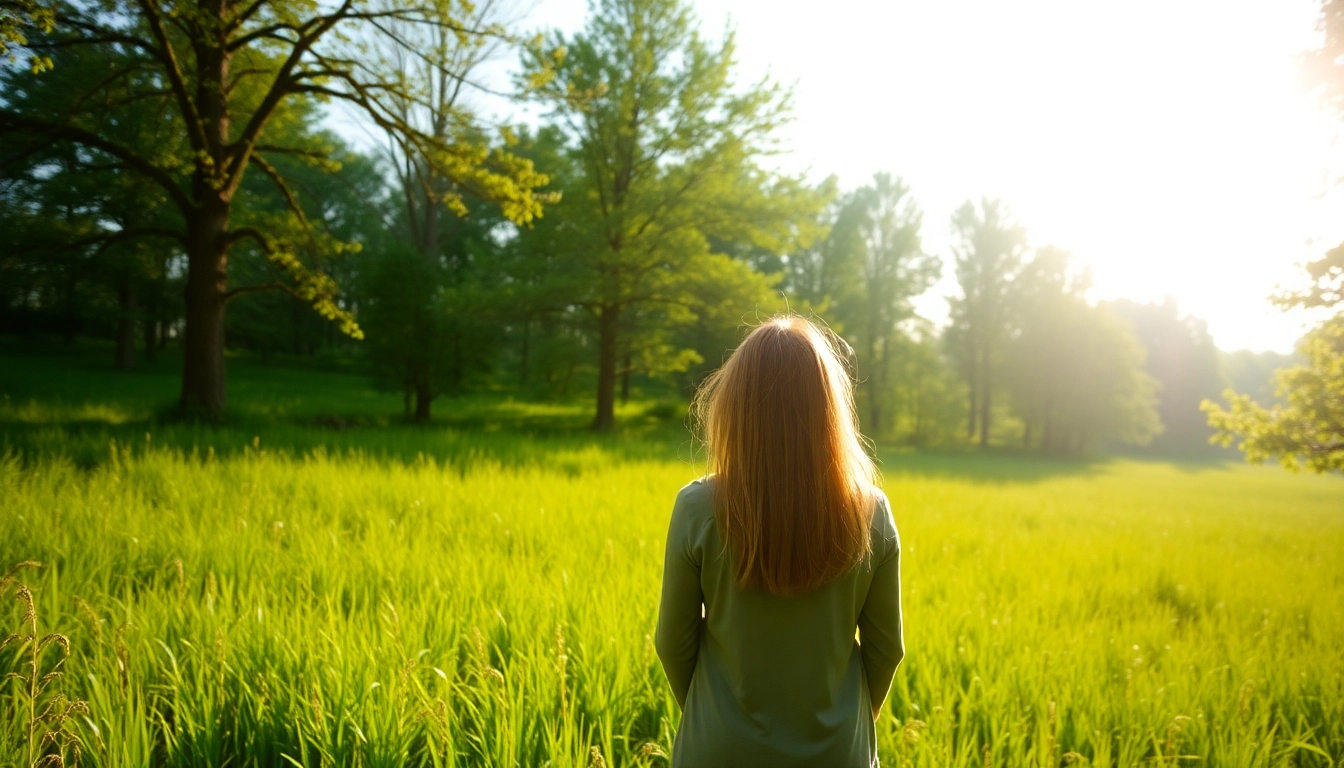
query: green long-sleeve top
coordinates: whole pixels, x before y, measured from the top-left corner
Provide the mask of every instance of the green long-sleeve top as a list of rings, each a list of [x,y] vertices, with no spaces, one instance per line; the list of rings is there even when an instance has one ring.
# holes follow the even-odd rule
[[[671,757],[674,768],[752,767],[865,768],[877,765],[873,712],[884,701],[904,652],[900,600],[899,537],[887,498],[879,492],[871,526],[872,554],[841,578],[804,595],[785,597],[738,587],[715,521],[709,478],[691,482],[678,494],[669,528],[655,647],[683,714]]]

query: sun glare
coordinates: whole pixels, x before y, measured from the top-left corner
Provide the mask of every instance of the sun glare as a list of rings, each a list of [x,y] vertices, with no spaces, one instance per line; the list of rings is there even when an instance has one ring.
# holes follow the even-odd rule
[[[1320,112],[1300,82],[1296,55],[1316,42],[1317,2],[1272,0],[1238,3],[1141,1],[1121,5],[1042,0],[1019,2],[832,2],[821,12],[815,5],[744,0],[700,0],[696,5],[708,34],[735,27],[743,80],[767,75],[795,86],[795,121],[780,133],[789,152],[778,160],[784,168],[818,179],[836,173],[847,188],[863,184],[880,170],[906,177],[924,211],[925,248],[950,260],[948,217],[963,200],[1000,196],[1027,228],[1033,245],[1063,246],[1093,273],[1095,299],[1177,300],[1185,312],[1207,319],[1215,340],[1224,349],[1289,350],[1311,318],[1277,310],[1266,299],[1276,286],[1296,283],[1301,262],[1315,258],[1344,237],[1335,214],[1339,210],[1337,120]],[[586,11],[582,0],[547,0],[533,11],[536,26],[579,27]],[[948,266],[943,281],[919,300],[922,314],[941,322],[956,284]]]

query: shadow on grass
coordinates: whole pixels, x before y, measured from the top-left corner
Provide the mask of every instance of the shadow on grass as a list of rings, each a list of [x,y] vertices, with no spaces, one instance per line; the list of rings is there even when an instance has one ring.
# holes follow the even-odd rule
[[[222,424],[190,423],[171,418],[180,375],[180,357],[171,352],[133,372],[114,371],[107,345],[36,350],[0,343],[0,451],[17,455],[24,462],[59,456],[87,468],[109,461],[113,442],[123,450],[166,449],[227,457],[255,447],[296,457],[320,452],[330,456],[356,455],[377,461],[412,462],[424,457],[463,470],[478,464],[555,466],[565,470],[624,461],[684,461],[703,458],[684,427],[685,406],[656,401],[633,402],[618,408],[619,433],[608,435],[590,433],[591,405],[587,400],[552,403],[518,401],[502,393],[436,400],[432,424],[418,426],[404,423],[401,396],[375,389],[367,375],[357,372],[268,365],[249,358],[229,360],[230,413]],[[945,478],[978,483],[1031,483],[1057,477],[1098,475],[1112,458],[1059,459],[1012,451],[917,452],[885,446],[877,451],[881,468],[888,474]],[[1132,460],[1165,462],[1192,474],[1226,469],[1227,456],[1169,460],[1133,455]]]
[[[30,461],[57,455],[87,468],[110,460],[109,446],[167,449],[229,456],[257,446],[297,457],[321,451],[329,456],[355,454],[375,460],[414,462],[422,457],[463,468],[480,463],[576,466],[574,456],[585,456],[579,465],[612,461],[690,459],[690,442],[683,425],[684,410],[658,401],[633,402],[618,409],[619,433],[605,436],[587,430],[593,416],[589,402],[534,403],[511,399],[504,393],[435,400],[433,422],[423,426],[404,422],[400,395],[375,389],[365,373],[270,365],[248,358],[229,359],[229,413],[220,424],[182,421],[172,415],[180,374],[180,356],[173,351],[131,372],[113,370],[107,345],[80,342],[71,348],[36,348],[0,343],[0,450]]]
[[[382,462],[411,463],[427,458],[465,472],[475,465],[494,464],[510,467],[549,466],[573,473],[585,467],[624,462],[689,460],[689,436],[680,434],[679,427],[667,425],[628,430],[610,435],[548,429],[529,431],[515,428],[487,430],[436,426],[360,426],[337,430],[291,424],[232,421],[223,426],[143,420],[118,424],[90,421],[37,424],[0,420],[0,452],[17,455],[25,463],[59,457],[89,469],[110,461],[112,448],[137,452],[148,449],[178,451],[186,455],[236,456],[258,449],[295,458],[318,454],[330,457],[353,457]]]

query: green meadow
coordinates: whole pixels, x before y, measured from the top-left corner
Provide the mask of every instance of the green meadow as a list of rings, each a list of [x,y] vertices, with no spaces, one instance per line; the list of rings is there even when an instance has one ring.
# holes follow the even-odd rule
[[[27,765],[32,719],[60,695],[78,701],[63,728],[81,741],[80,763],[97,766],[666,766],[679,714],[652,647],[666,524],[676,490],[701,472],[677,407],[645,399],[621,407],[617,436],[587,435],[587,403],[537,406],[496,395],[435,404],[439,420],[427,428],[403,426],[400,396],[377,392],[359,374],[230,362],[231,422],[219,427],[165,423],[156,414],[176,394],[173,361],[135,373],[112,374],[102,356],[7,351],[0,355],[0,571],[26,560],[0,606],[1,634],[26,631],[17,582],[32,589],[38,635],[57,631],[69,638],[69,657],[31,709],[31,656],[0,651],[0,672],[16,673],[0,687],[0,765]],[[1117,458],[1059,463],[1007,454],[921,454],[879,447],[885,484],[902,534],[907,654],[877,727],[883,764],[922,766],[1335,766],[1344,761],[1344,480],[1225,461],[1189,463]],[[39,660],[39,673],[51,670],[64,651],[52,642]]]

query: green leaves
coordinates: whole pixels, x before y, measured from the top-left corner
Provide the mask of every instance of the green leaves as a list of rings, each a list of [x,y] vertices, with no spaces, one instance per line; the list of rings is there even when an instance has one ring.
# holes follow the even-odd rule
[[[757,161],[772,145],[771,131],[784,119],[788,102],[780,88],[766,81],[738,89],[732,80],[733,42],[731,33],[716,47],[700,37],[690,5],[678,0],[604,0],[594,6],[587,28],[570,38],[556,36],[528,50],[522,82],[549,111],[572,144],[564,210],[568,226],[560,271],[570,288],[567,303],[587,308],[599,321],[598,427],[611,426],[611,383],[618,371],[617,356],[629,362],[623,368],[653,374],[682,370],[704,357],[673,340],[676,331],[696,327],[709,317],[734,317],[729,329],[769,297],[769,279],[715,251],[730,244],[777,248],[792,241],[800,217],[825,205],[798,184],[763,171]],[[706,274],[725,277],[713,290],[704,291]],[[734,310],[723,314],[724,302]]]
[[[55,8],[35,0],[1,0],[0,5],[0,57],[7,57],[11,63],[18,61],[17,50],[25,48],[29,43],[26,30],[35,29],[44,34],[50,34],[55,27]],[[52,68],[53,64],[51,57],[29,52],[28,61],[32,74],[39,74]]]
[[[1305,468],[1315,472],[1344,471],[1344,314],[1339,314],[1306,335],[1298,345],[1297,353],[1308,360],[1307,364],[1277,371],[1277,391],[1286,403],[1266,408],[1248,396],[1229,389],[1223,394],[1228,403],[1227,410],[1207,399],[1201,406],[1217,433],[1212,439],[1227,447],[1237,440],[1248,461],[1256,464],[1275,457],[1286,468],[1295,471]]]

